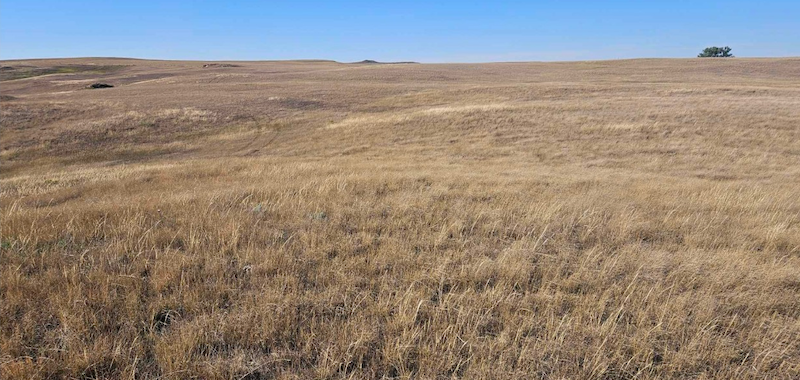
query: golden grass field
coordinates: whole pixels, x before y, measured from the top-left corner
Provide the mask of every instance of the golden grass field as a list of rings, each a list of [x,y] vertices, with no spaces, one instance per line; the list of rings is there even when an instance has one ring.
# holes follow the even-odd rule
[[[1,89],[0,213],[2,217],[0,361],[3,378],[154,379],[447,379],[800,379],[800,59],[735,59],[661,59],[557,63],[361,65],[326,61],[246,62],[203,68],[204,63],[110,59],[5,61]],[[84,89],[94,81],[112,84],[110,89]]]

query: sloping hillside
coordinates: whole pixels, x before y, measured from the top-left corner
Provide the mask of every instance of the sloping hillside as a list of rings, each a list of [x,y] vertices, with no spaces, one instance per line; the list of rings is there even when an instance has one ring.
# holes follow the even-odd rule
[[[3,61],[1,66],[41,74],[5,80],[0,85],[0,211],[2,216],[0,362],[8,378],[493,378],[795,378],[800,371],[800,59],[651,60],[545,63],[355,65],[328,61],[256,62],[186,62],[91,58],[68,60]],[[94,82],[110,83],[114,88],[86,89]],[[63,71],[64,67],[113,69]]]

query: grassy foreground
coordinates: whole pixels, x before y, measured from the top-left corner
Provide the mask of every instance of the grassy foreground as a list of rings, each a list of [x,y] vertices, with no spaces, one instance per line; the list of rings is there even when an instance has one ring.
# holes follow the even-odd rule
[[[203,63],[99,59],[2,62],[44,72],[50,67],[98,65],[117,68],[112,72],[57,73],[3,82],[0,127],[2,245],[0,253],[0,370],[3,378],[267,379],[272,378],[464,378],[601,379],[716,378],[791,379],[800,377],[800,59],[663,60],[459,65],[359,65],[328,62],[247,62],[203,68]],[[116,85],[113,89],[85,90],[95,80]]]

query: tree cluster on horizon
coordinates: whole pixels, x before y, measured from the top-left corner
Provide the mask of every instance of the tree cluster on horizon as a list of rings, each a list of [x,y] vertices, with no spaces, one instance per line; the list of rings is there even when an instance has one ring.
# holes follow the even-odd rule
[[[712,47],[708,47],[703,50],[697,57],[734,57],[730,53],[732,49],[728,46],[722,47],[718,47],[714,46]]]

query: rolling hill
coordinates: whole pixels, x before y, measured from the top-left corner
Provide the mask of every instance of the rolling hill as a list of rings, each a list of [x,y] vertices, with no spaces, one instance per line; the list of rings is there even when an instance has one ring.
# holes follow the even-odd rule
[[[580,62],[458,64],[349,64],[326,61],[209,62],[86,58],[3,61],[0,75],[0,213],[2,217],[0,363],[7,378],[595,378],[618,379],[695,378],[798,378],[800,365],[800,59],[653,59]],[[106,83],[115,87],[88,89],[91,83]]]

